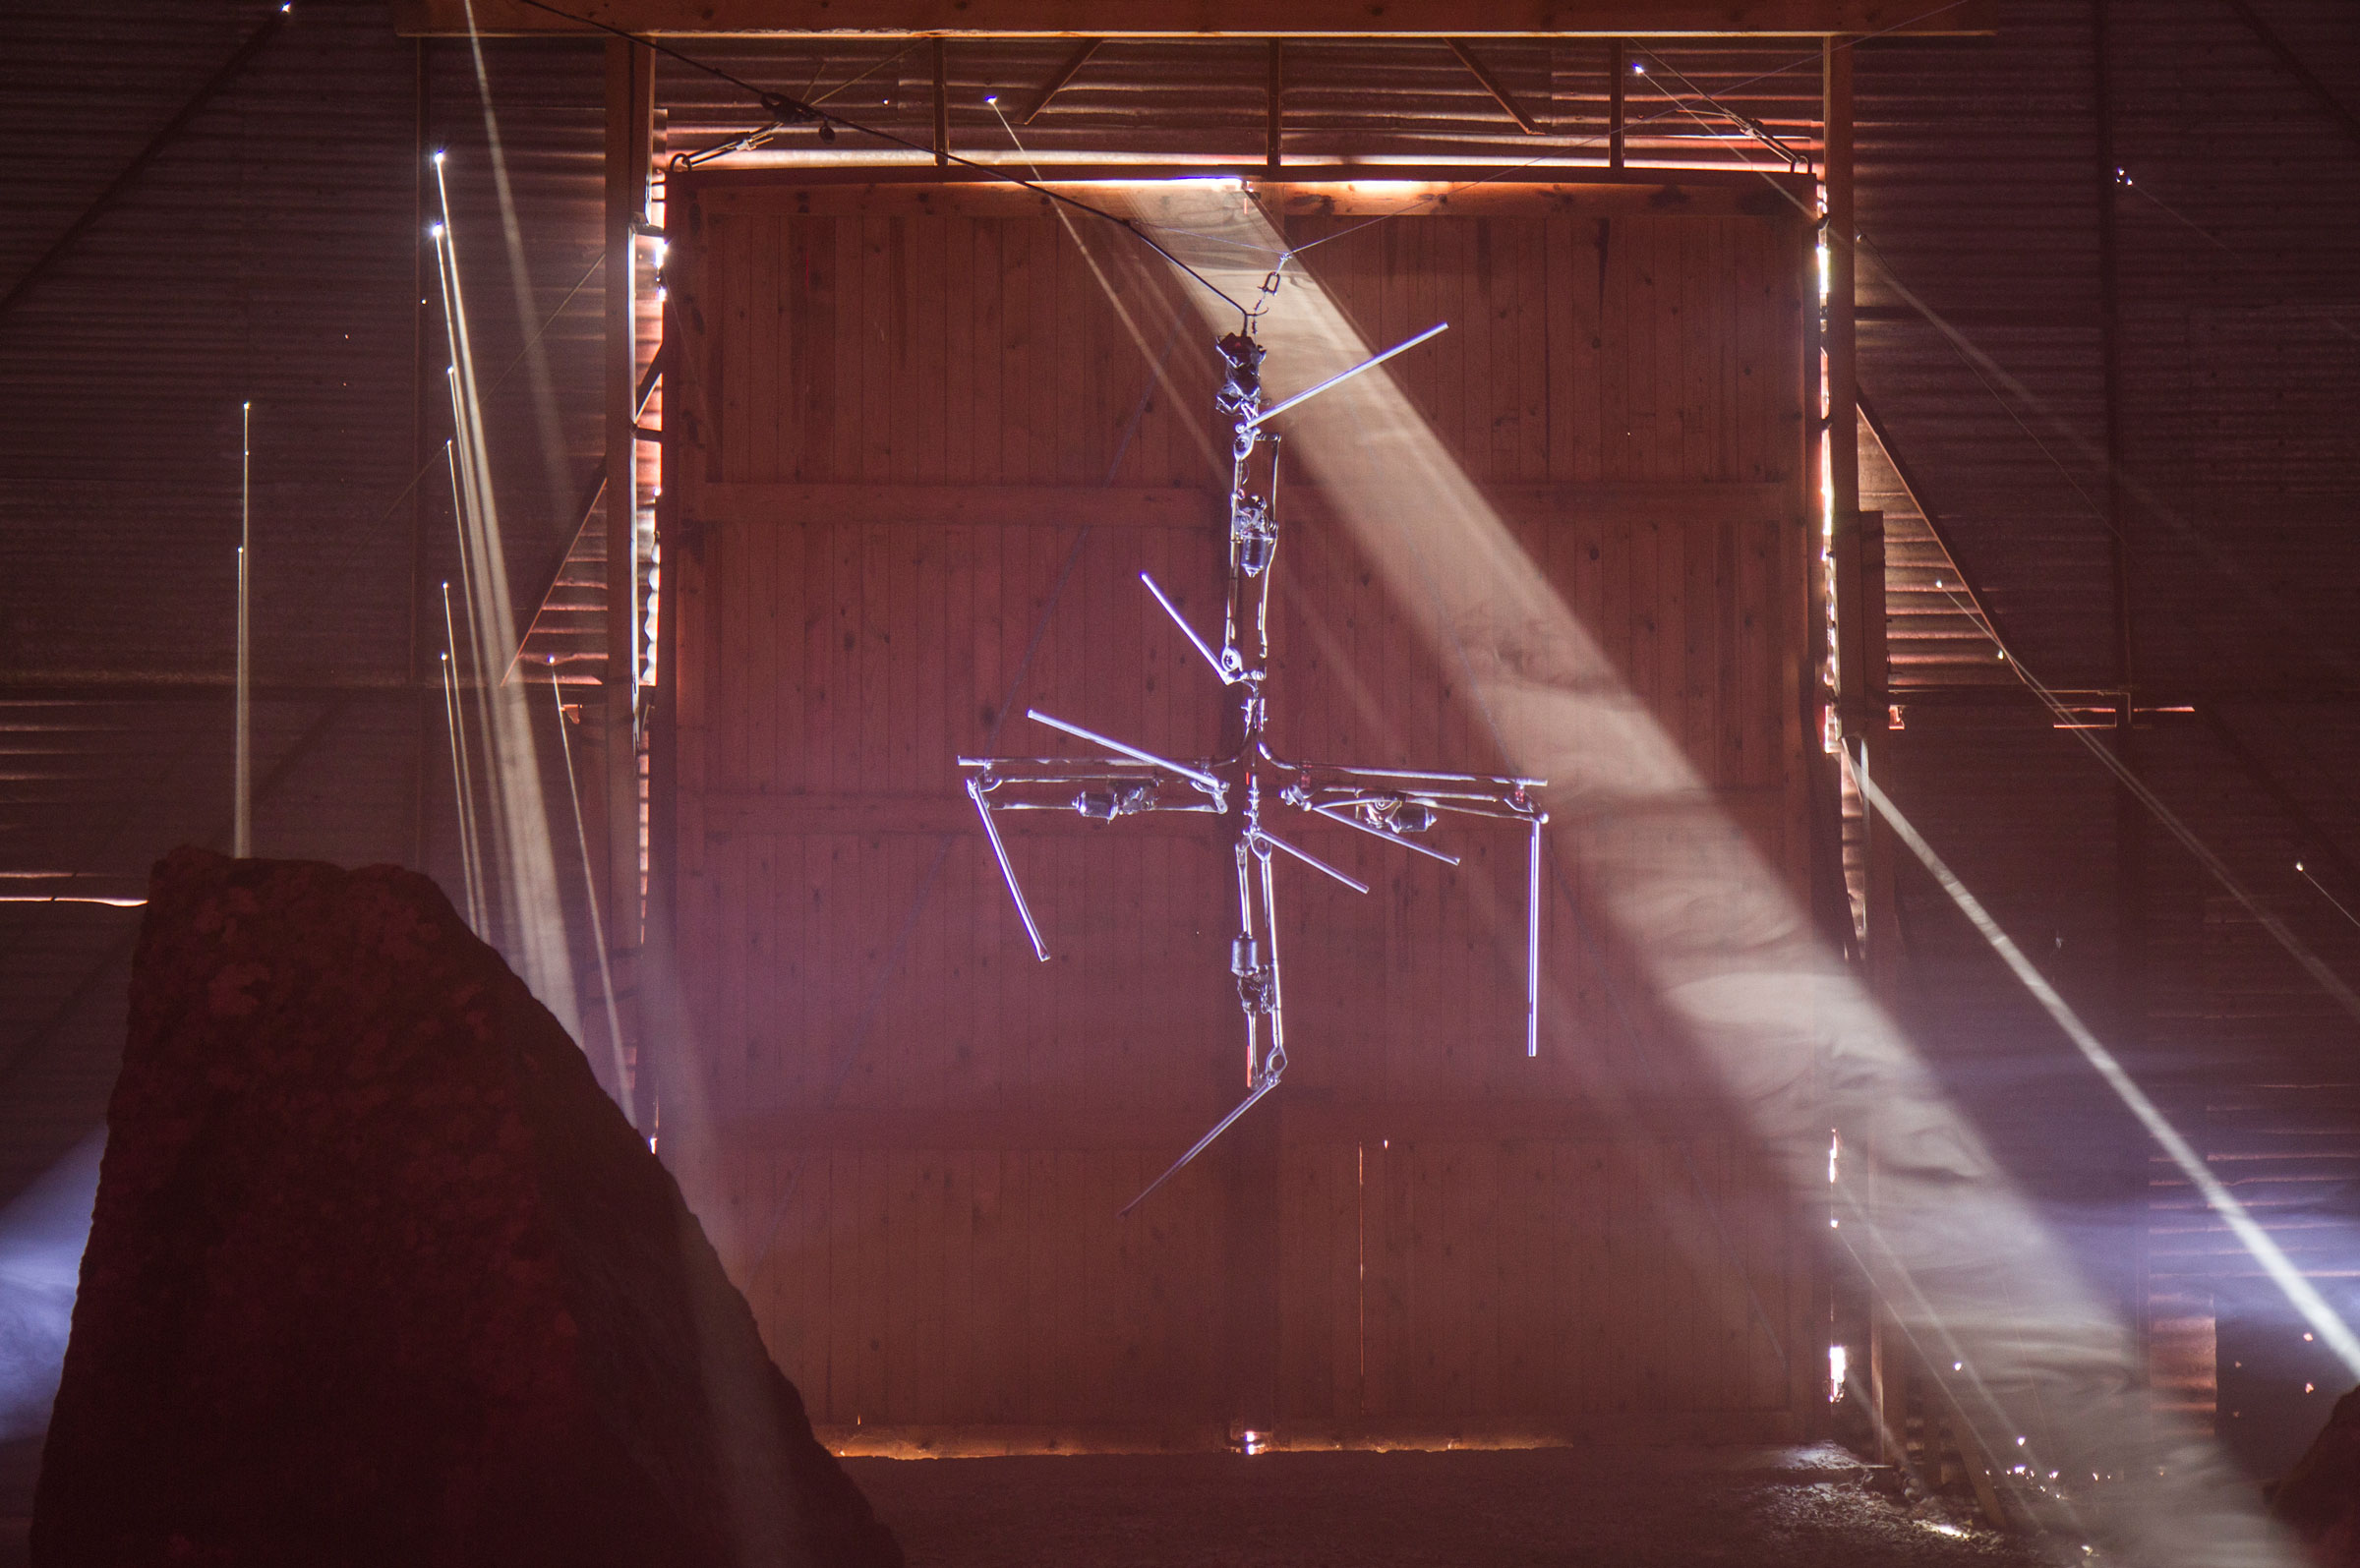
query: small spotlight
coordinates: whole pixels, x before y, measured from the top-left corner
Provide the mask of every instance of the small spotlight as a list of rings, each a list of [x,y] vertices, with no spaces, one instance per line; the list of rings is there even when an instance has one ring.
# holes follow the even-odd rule
[[[1646,64],[1642,61],[1633,61],[1631,67],[1633,74],[1646,74]]]
[[[996,106],[999,100],[997,93],[987,93],[983,99],[985,104],[991,106]]]
[[[432,155],[432,161],[439,166],[442,164],[447,156],[446,149],[437,149]]]
[[[442,239],[444,233],[444,226],[442,222],[438,221],[429,225],[428,230],[430,237],[438,241]]]

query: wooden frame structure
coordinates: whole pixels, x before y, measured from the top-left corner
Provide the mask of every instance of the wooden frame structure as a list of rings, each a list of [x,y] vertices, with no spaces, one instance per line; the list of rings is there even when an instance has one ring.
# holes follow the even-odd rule
[[[1194,671],[1131,604],[1141,563],[1185,596],[1214,567],[1218,495],[1186,435],[1210,333],[1147,252],[1086,261],[1033,192],[909,169],[690,175],[673,193],[667,482],[668,779],[683,981],[700,1046],[678,1085],[707,1111],[667,1133],[702,1145],[700,1199],[792,1371],[839,1441],[1217,1441],[1224,1425],[1408,1439],[1451,1430],[1568,1436],[1599,1421],[1699,1436],[1799,1435],[1824,1397],[1811,1328],[1824,1301],[1814,1221],[1751,1170],[1744,1137],[1706,1080],[1662,1064],[1601,1098],[1577,1087],[1610,1024],[1605,991],[1644,1014],[1643,983],[1564,926],[1549,962],[1581,997],[1547,1048],[1547,1086],[1440,1047],[1442,997],[1484,1039],[1477,977],[1517,967],[1487,933],[1485,878],[1363,866],[1391,896],[1317,914],[1351,935],[1306,958],[1328,1058],[1124,1229],[1113,1209],[1225,1104],[1229,1002],[1186,962],[1164,996],[1131,914],[1075,900],[1109,875],[1162,908],[1220,907],[1188,817],[1116,841],[1053,813],[1026,824],[1045,918],[1093,922],[1090,980],[1026,963],[967,805],[943,769],[985,736],[1026,660],[1154,745],[1181,699],[1133,712],[1048,603],[1179,685]],[[1752,176],[1496,179],[1357,241],[1344,231],[1399,197],[1354,189],[1348,170],[1305,170],[1254,190],[1292,244],[1332,232],[1322,282],[1379,338],[1420,314],[1459,316],[1454,369],[1403,374],[1454,455],[1717,782],[1716,811],[1800,888],[1807,880],[1804,689],[1808,230],[1795,203]],[[1296,487],[1301,556],[1278,658],[1324,685],[1378,668],[1451,765],[1486,746],[1465,712],[1425,706],[1449,677],[1370,597],[1337,513]],[[1103,290],[1172,348],[1160,389]],[[1649,1021],[1605,1054],[1681,1048]],[[1363,724],[1331,689],[1310,724]]]
[[[519,0],[396,0],[395,25],[403,34],[451,36],[577,34],[607,29],[674,38],[782,35],[1119,38],[1277,37],[1281,38],[1637,36],[1657,37],[1853,36],[1890,31],[1923,35],[1976,34],[1993,30],[1996,0],[1964,0],[1936,9],[1909,0],[1537,0],[1471,7],[1456,0],[1396,0],[1378,8],[1357,0],[1296,0],[1277,8],[1245,0],[1133,0],[1116,7],[1090,0],[560,0],[554,10]]]

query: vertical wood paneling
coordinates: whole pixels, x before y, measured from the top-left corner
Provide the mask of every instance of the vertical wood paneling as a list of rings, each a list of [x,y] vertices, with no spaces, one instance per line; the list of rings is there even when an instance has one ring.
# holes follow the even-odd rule
[[[1098,239],[1096,272],[1055,216],[800,215],[782,198],[681,225],[677,276],[694,283],[674,406],[701,410],[702,458],[678,473],[699,537],[672,571],[682,824],[702,823],[702,797],[957,795],[957,753],[1069,749],[1020,717],[1028,701],[1183,755],[1212,748],[1220,722],[1214,686],[1135,583],[1144,566],[1206,627],[1219,606],[1218,538],[1171,530],[788,521],[698,512],[700,484],[1208,486],[1210,371],[1194,306],[1171,280]],[[1625,491],[1613,505],[1509,520],[1536,563],[1710,784],[1802,801],[1794,650],[1801,634],[1800,260],[1787,219],[1587,215],[1558,207],[1545,216],[1290,219],[1295,244],[1336,233],[1309,269],[1378,346],[1447,318],[1453,330],[1387,371],[1479,485],[1792,483],[1794,514],[1731,523]],[[1242,1079],[1236,1014],[1220,972],[1235,893],[1225,846],[1122,828],[1011,839],[1055,961],[1034,963],[980,839],[911,832],[698,833],[680,846],[682,957],[722,1140],[779,1111],[1071,1112],[1124,1126],[1217,1115]],[[1778,1411],[1794,1394],[1752,1299],[1787,1312],[1809,1242],[1726,1130],[1701,1129],[1685,1146],[1592,1132],[1350,1142],[1286,1134],[1277,1181],[1281,1418],[1337,1424],[1552,1423],[1635,1410]],[[1114,1212],[1174,1151],[1166,1147],[728,1147],[722,1199],[772,1348],[825,1423],[1058,1425],[1226,1415],[1225,1198],[1214,1167],[1193,1170],[1128,1222]],[[1366,900],[1307,876],[1281,886],[1296,1094],[1397,1105],[1564,1100],[1699,1089],[1622,950],[1586,954],[1560,902],[1548,936],[1552,1015],[1540,1062],[1520,1054],[1521,841],[1466,831],[1456,870],[1324,830],[1318,845],[1377,889]],[[1428,646],[1341,529],[1296,526],[1284,546],[1274,622],[1280,744],[1304,756],[1485,767],[1498,749],[1451,651]],[[1792,876],[1800,836],[1764,819],[1755,840]],[[1677,823],[1624,829],[1629,849],[1674,839]]]

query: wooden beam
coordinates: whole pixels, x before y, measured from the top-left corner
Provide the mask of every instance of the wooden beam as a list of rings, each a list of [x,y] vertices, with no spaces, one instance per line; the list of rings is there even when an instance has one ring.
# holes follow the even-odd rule
[[[1626,39],[1616,37],[1609,44],[1609,166],[1619,171],[1625,165],[1625,94],[1628,64]]]
[[[1543,135],[1543,129],[1520,105],[1498,79],[1471,51],[1465,39],[1453,38],[1446,41],[1452,52],[1525,135]]]
[[[1099,38],[1089,38],[1082,41],[1065,59],[1032,104],[1016,121],[1021,126],[1029,126],[1047,107],[1050,102],[1074,78],[1105,41]]]
[[[942,38],[938,37],[932,41],[933,136],[934,161],[938,167],[949,167],[950,140],[949,136],[946,44]]]
[[[731,523],[765,525],[850,525],[914,524],[926,526],[1176,528],[1212,530],[1219,522],[1216,494],[1204,490],[1033,486],[810,485],[721,482],[698,487],[689,526]]]
[[[696,488],[691,525],[782,526],[877,525],[1215,530],[1221,524],[1221,494],[1207,490],[1153,487],[913,485],[808,485],[785,483],[707,483]],[[1511,524],[1601,513],[1655,522],[1719,525],[1794,520],[1802,504],[1797,485],[1783,482],[1684,482],[1658,484],[1607,482],[1552,485],[1493,485],[1479,490],[1485,501]],[[1304,487],[1287,497],[1288,514],[1315,525],[1340,516],[1325,494]]]
[[[653,54],[646,47],[612,38],[607,45],[605,153],[605,406],[606,664],[599,792],[605,829],[604,886],[590,891],[602,900],[603,932],[611,954],[634,953],[640,941],[640,827],[636,701],[639,606],[636,567],[637,462],[638,456],[634,225],[643,219],[653,151]],[[625,1037],[635,1032],[626,1018]]]
[[[1266,171],[1274,177],[1281,165],[1283,99],[1283,40],[1272,38],[1268,45],[1267,125],[1266,132]]]
[[[1144,219],[1185,222],[1208,199],[1204,191],[1174,182],[1189,178],[1243,177],[1256,202],[1272,217],[1378,215],[1397,210],[1411,197],[1425,197],[1425,210],[1447,215],[1544,215],[1553,208],[1587,216],[1788,216],[1816,198],[1816,182],[1810,175],[1739,169],[1615,171],[1592,165],[1570,180],[1563,168],[1503,169],[1466,164],[1386,165],[1380,176],[1365,166],[1292,164],[1271,181],[1256,159],[1184,165],[1042,165],[1036,178],[1045,183],[1119,182],[1125,210]],[[895,166],[696,170],[677,177],[675,200],[692,194],[708,215],[741,211],[777,216],[782,188],[792,190],[794,215],[940,215],[974,217],[1049,216],[1050,199],[987,174],[911,164]]]
[[[949,781],[933,791],[778,793],[738,790],[684,794],[678,803],[682,833],[714,838],[886,837],[980,837],[980,822],[970,799]],[[1692,832],[1735,831],[1761,838],[1778,831],[1786,804],[1784,786],[1736,786],[1675,791],[1634,805],[1617,801],[1553,805],[1553,820],[1567,828],[1600,825],[1625,826],[1645,819],[1693,819]],[[1070,810],[1002,810],[993,819],[1003,837],[1141,837],[1199,841],[1225,849],[1236,834],[1234,819],[1207,812],[1157,811],[1107,823]],[[1304,822],[1303,832],[1340,842],[1349,833],[1328,824]],[[1458,829],[1467,842],[1489,829],[1477,823]],[[1050,737],[1044,729],[1029,728],[1044,750]]]
[[[1201,1106],[1115,1112],[1056,1105],[1009,1106],[977,1104],[889,1109],[855,1107],[759,1112],[727,1119],[721,1124],[743,1147],[805,1149],[1041,1148],[1175,1150],[1193,1142],[1216,1108],[1209,1095]],[[1730,1126],[1728,1107],[1695,1098],[1648,1096],[1616,1106],[1585,1098],[1398,1102],[1347,1100],[1291,1083],[1262,1107],[1289,1143],[1475,1142],[1512,1138],[1618,1143]]]
[[[522,0],[395,0],[395,28],[403,35],[522,35],[578,33],[607,28],[672,37],[815,34],[841,38],[929,36],[1121,38],[1159,37],[1690,37],[1801,36],[1883,33],[1929,35],[1984,34],[1995,30],[1996,0],[1968,0],[1933,8],[1918,0],[1514,0],[1473,9],[1458,0],[1394,0],[1378,7],[1361,0],[1130,0],[1116,8],[1095,0],[548,0],[554,10]]]

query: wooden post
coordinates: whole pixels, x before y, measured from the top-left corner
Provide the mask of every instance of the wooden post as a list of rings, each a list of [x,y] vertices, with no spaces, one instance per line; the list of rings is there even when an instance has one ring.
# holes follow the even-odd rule
[[[932,41],[934,160],[937,166],[947,167],[949,163],[949,146],[946,43],[939,37]]]
[[[1882,769],[1889,713],[1884,667],[1884,557],[1881,514],[1864,515],[1859,508],[1855,181],[1852,54],[1840,38],[1823,41],[1824,147],[1822,170],[1827,289],[1824,316],[1827,485],[1835,583],[1839,670],[1838,715],[1847,745],[1872,778]],[[1867,984],[1878,1003],[1891,1007],[1898,980],[1893,841],[1890,830],[1871,813],[1864,825]],[[1885,1304],[1869,1292],[1868,1385],[1876,1419],[1880,1462],[1903,1463],[1907,1378],[1904,1342]],[[1875,1205],[1878,1156],[1872,1129],[1848,1129],[1848,1140],[1862,1154],[1860,1188],[1867,1204]]]
[[[639,944],[641,859],[636,699],[639,610],[636,567],[637,501],[635,224],[643,218],[653,145],[653,54],[644,46],[618,37],[607,42],[605,165],[606,181],[605,433],[606,665],[601,764],[605,852],[604,926],[612,965],[620,977],[633,973],[628,958]],[[618,990],[628,993],[629,983],[619,977]]]
[[[2109,0],[2092,0],[2094,141],[2099,278],[2106,484],[2104,502],[2113,591],[2113,682],[2120,692],[2111,741],[2126,771],[2136,775],[2140,762],[2135,734],[2137,668],[2133,555],[2127,534],[2134,521],[2122,476],[2125,457],[2119,290],[2118,198],[2121,188],[2112,134]],[[2113,787],[2116,834],[2116,961],[2114,979],[2117,1049],[2133,1053],[2143,1047],[2148,1031],[2147,810],[2126,782],[2118,779]],[[2122,1284],[2126,1319],[2136,1328],[2141,1375],[2146,1376],[2151,1321],[2148,1306],[2145,1150],[2137,1144],[2123,1150],[2123,1180],[2139,1219]]]
[[[1622,169],[1625,162],[1625,87],[1627,72],[1627,52],[1625,39],[1614,38],[1609,43],[1609,168]]]
[[[1267,170],[1273,174],[1279,169],[1281,160],[1283,67],[1283,41],[1274,37],[1268,43],[1267,116]]]

